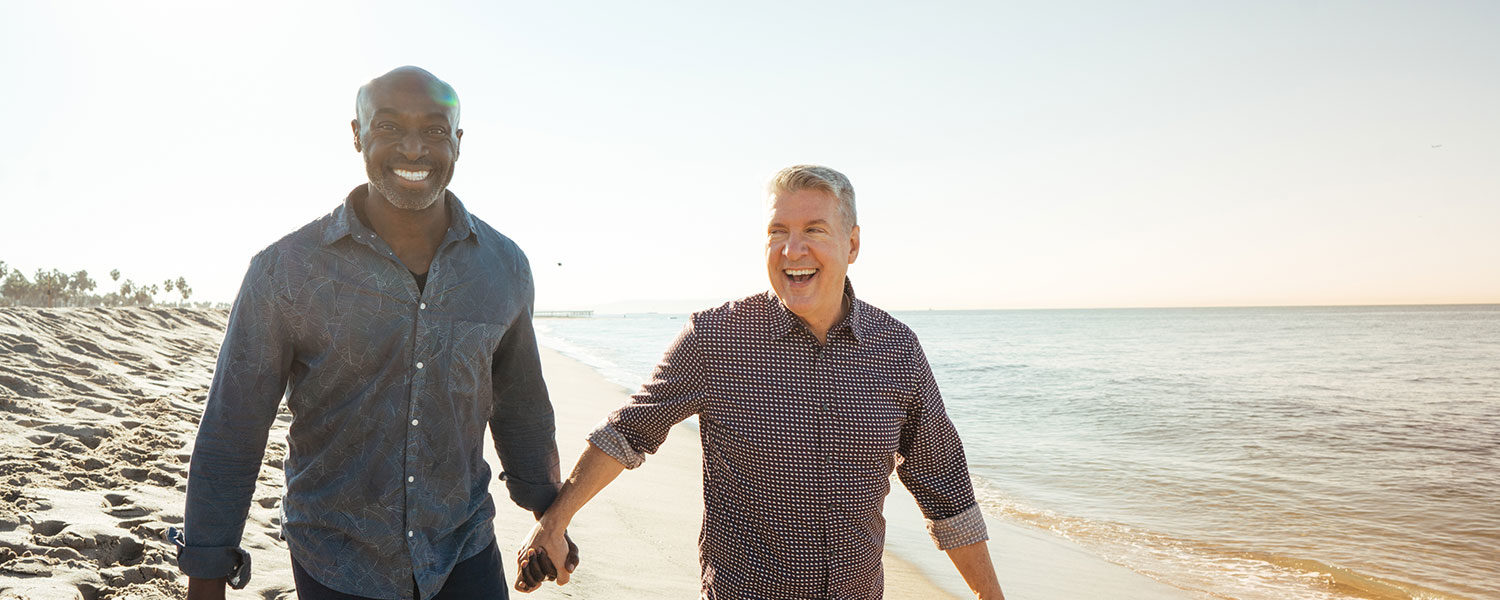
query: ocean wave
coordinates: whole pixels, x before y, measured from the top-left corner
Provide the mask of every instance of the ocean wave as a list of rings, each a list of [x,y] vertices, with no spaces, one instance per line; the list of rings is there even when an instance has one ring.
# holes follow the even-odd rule
[[[1066,515],[1029,505],[1007,495],[988,482],[975,477],[976,492],[983,510],[989,517],[1044,530],[1106,560],[1125,567],[1173,587],[1225,600],[1470,600],[1466,597],[1386,576],[1380,576],[1314,559],[1236,547],[1232,544],[1180,538],[1126,524]]]

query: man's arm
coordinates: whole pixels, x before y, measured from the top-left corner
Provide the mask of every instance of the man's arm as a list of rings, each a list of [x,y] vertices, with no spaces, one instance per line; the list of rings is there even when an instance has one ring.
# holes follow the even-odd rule
[[[577,512],[625,469],[624,465],[590,443],[551,506],[534,527],[523,546],[523,553],[529,550],[541,550],[547,558],[568,556],[569,545],[565,538],[566,529]],[[528,593],[540,587],[540,580],[533,585],[528,585],[518,574],[516,590]],[[556,571],[556,579],[559,586],[569,582],[571,569],[563,568]]]
[[[644,455],[655,452],[666,438],[671,427],[699,411],[704,397],[703,362],[698,351],[696,317],[688,322],[678,337],[667,350],[652,377],[628,403],[610,414],[606,421],[589,434],[589,444],[551,507],[534,528],[521,552],[523,560],[539,560],[531,554],[540,549],[543,561],[567,554],[563,533],[576,512],[625,469],[639,467],[644,461]],[[516,583],[517,591],[529,592],[539,587],[540,581],[533,573],[528,577],[523,564]],[[569,582],[569,568],[556,570],[556,578],[559,585]]]
[[[542,373],[538,348],[531,318],[531,300],[528,295],[525,306],[509,325],[492,359],[493,409],[489,425],[511,499],[519,506],[539,514],[549,507],[560,486],[560,467],[555,435],[555,417]]]
[[[269,432],[286,387],[293,351],[274,287],[275,254],[269,250],[254,257],[232,310],[190,460],[183,530],[178,555],[179,568],[189,577],[189,600],[223,598],[226,582],[241,588],[249,579],[248,555],[239,545],[248,509],[256,484]]]
[[[981,541],[972,544],[948,549],[947,553],[971,590],[979,600],[1005,600],[985,541]]]
[[[961,441],[947,413],[924,351],[915,340],[907,370],[913,377],[913,399],[902,433],[899,451],[903,459],[897,469],[899,478],[913,495],[928,521],[928,529],[938,547],[948,554],[972,590],[982,599],[1003,598],[987,549],[987,531],[981,510],[976,502]]]

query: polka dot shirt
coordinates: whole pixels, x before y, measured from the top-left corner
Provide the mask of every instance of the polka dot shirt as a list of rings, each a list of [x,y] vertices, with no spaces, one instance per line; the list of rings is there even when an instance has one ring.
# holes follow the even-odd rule
[[[941,550],[987,540],[985,524],[975,501],[961,442],[948,416],[922,348],[912,331],[887,313],[856,298],[846,280],[850,311],[830,332],[824,345],[769,291],[694,314],[641,390],[589,435],[591,443],[633,469],[662,444],[673,425],[698,414],[703,452],[705,514],[700,539],[703,599],[779,598],[879,599],[882,595],[883,504],[893,469],[915,497]]]

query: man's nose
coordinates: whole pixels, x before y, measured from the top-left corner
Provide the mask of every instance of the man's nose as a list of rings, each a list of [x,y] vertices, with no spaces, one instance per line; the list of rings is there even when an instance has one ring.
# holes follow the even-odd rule
[[[426,151],[420,135],[415,133],[409,133],[402,136],[397,146],[397,150],[409,160],[416,160],[421,158],[425,155]]]
[[[789,259],[796,259],[804,256],[807,252],[807,247],[805,241],[798,234],[790,234],[787,239],[782,250],[783,255]]]

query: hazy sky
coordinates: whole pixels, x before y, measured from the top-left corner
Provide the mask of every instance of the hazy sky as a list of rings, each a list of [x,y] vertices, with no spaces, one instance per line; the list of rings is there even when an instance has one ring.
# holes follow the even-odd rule
[[[0,109],[6,127],[0,157],[0,257],[29,274],[38,268],[87,269],[102,283],[114,267],[139,281],[186,275],[201,299],[230,301],[254,252],[335,207],[365,176],[348,127],[357,86],[397,65],[421,65],[455,85],[463,105],[463,152],[451,187],[476,214],[517,241],[531,256],[541,309],[618,307],[623,300],[670,310],[764,290],[763,181],[780,166],[823,163],[849,174],[858,192],[864,251],[850,272],[863,297],[887,309],[1500,302],[1500,2],[1256,2],[1097,3],[639,2],[412,3],[6,2],[0,30]]]

